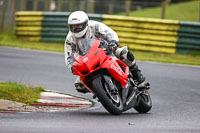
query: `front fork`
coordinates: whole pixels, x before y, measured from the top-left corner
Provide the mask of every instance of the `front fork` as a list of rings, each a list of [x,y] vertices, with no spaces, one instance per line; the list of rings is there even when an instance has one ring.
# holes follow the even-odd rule
[[[113,80],[109,77],[104,75],[103,77],[105,81],[108,86],[109,90],[110,90],[111,94],[115,95],[119,94],[119,93],[118,89],[117,89],[112,81]]]
[[[127,110],[133,107],[133,106],[137,106],[134,104],[136,104],[137,98],[138,94],[137,96],[136,87],[135,88],[136,84],[135,83],[130,77],[126,84],[122,89],[122,93],[121,98],[122,96],[122,102],[126,110]],[[111,93],[115,95],[119,94],[119,91],[115,85],[112,81],[112,79],[108,76],[104,75],[104,77],[103,75],[104,81],[107,85]]]

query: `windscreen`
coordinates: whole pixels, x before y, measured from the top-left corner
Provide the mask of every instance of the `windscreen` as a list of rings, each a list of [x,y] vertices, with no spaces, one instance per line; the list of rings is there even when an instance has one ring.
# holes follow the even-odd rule
[[[78,41],[78,54],[82,56],[86,55],[95,41],[94,39],[85,38]]]

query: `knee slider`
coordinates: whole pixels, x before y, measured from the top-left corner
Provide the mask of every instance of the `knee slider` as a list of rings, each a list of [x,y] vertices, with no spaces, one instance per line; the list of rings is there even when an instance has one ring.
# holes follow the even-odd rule
[[[126,59],[127,59],[127,52],[129,52],[125,49],[123,49],[120,54],[120,58],[121,60]]]
[[[134,58],[135,59],[133,54],[132,53],[128,51],[127,55],[127,59],[132,62],[133,60],[134,62]]]

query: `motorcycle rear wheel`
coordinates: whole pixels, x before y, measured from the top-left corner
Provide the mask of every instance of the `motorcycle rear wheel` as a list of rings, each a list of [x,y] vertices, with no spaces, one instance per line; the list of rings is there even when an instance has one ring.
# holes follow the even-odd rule
[[[115,95],[111,94],[108,89],[107,90],[106,84],[107,83],[103,82],[103,78],[104,77],[100,76],[98,77],[94,79],[93,78],[92,85],[93,86],[95,93],[96,91],[96,96],[97,96],[104,107],[105,109],[113,115],[120,115],[123,111],[123,104],[121,98],[119,94]]]
[[[139,95],[140,99],[138,106],[134,107],[135,110],[140,113],[146,113],[150,111],[152,107],[152,102],[149,92],[147,90],[143,93],[142,93]]]

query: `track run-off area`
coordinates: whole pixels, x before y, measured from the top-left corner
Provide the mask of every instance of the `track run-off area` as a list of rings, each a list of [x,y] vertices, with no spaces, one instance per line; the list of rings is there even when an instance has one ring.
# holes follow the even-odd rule
[[[37,113],[27,113],[23,112],[17,113],[0,113],[0,133],[11,133],[15,132],[20,133],[56,133],[54,132],[63,133],[102,133],[106,132],[111,133],[111,132],[120,133],[122,132],[127,133],[139,133],[144,132],[153,133],[157,132],[162,133],[187,133],[191,132],[200,133],[200,67],[196,66],[183,65],[137,61],[138,65],[142,72],[146,77],[146,80],[150,82],[151,86],[150,92],[153,104],[152,110],[146,114],[139,114],[133,109],[126,112],[119,116],[111,116],[95,99],[93,100],[91,94],[81,94],[77,92],[74,87],[74,82],[77,76],[73,76],[65,65],[64,58],[64,53],[50,52],[33,50],[29,50],[16,48],[0,47],[0,82],[14,81],[35,86],[42,86],[47,89],[80,96],[94,101],[94,105],[90,108],[73,111],[59,112]]]

